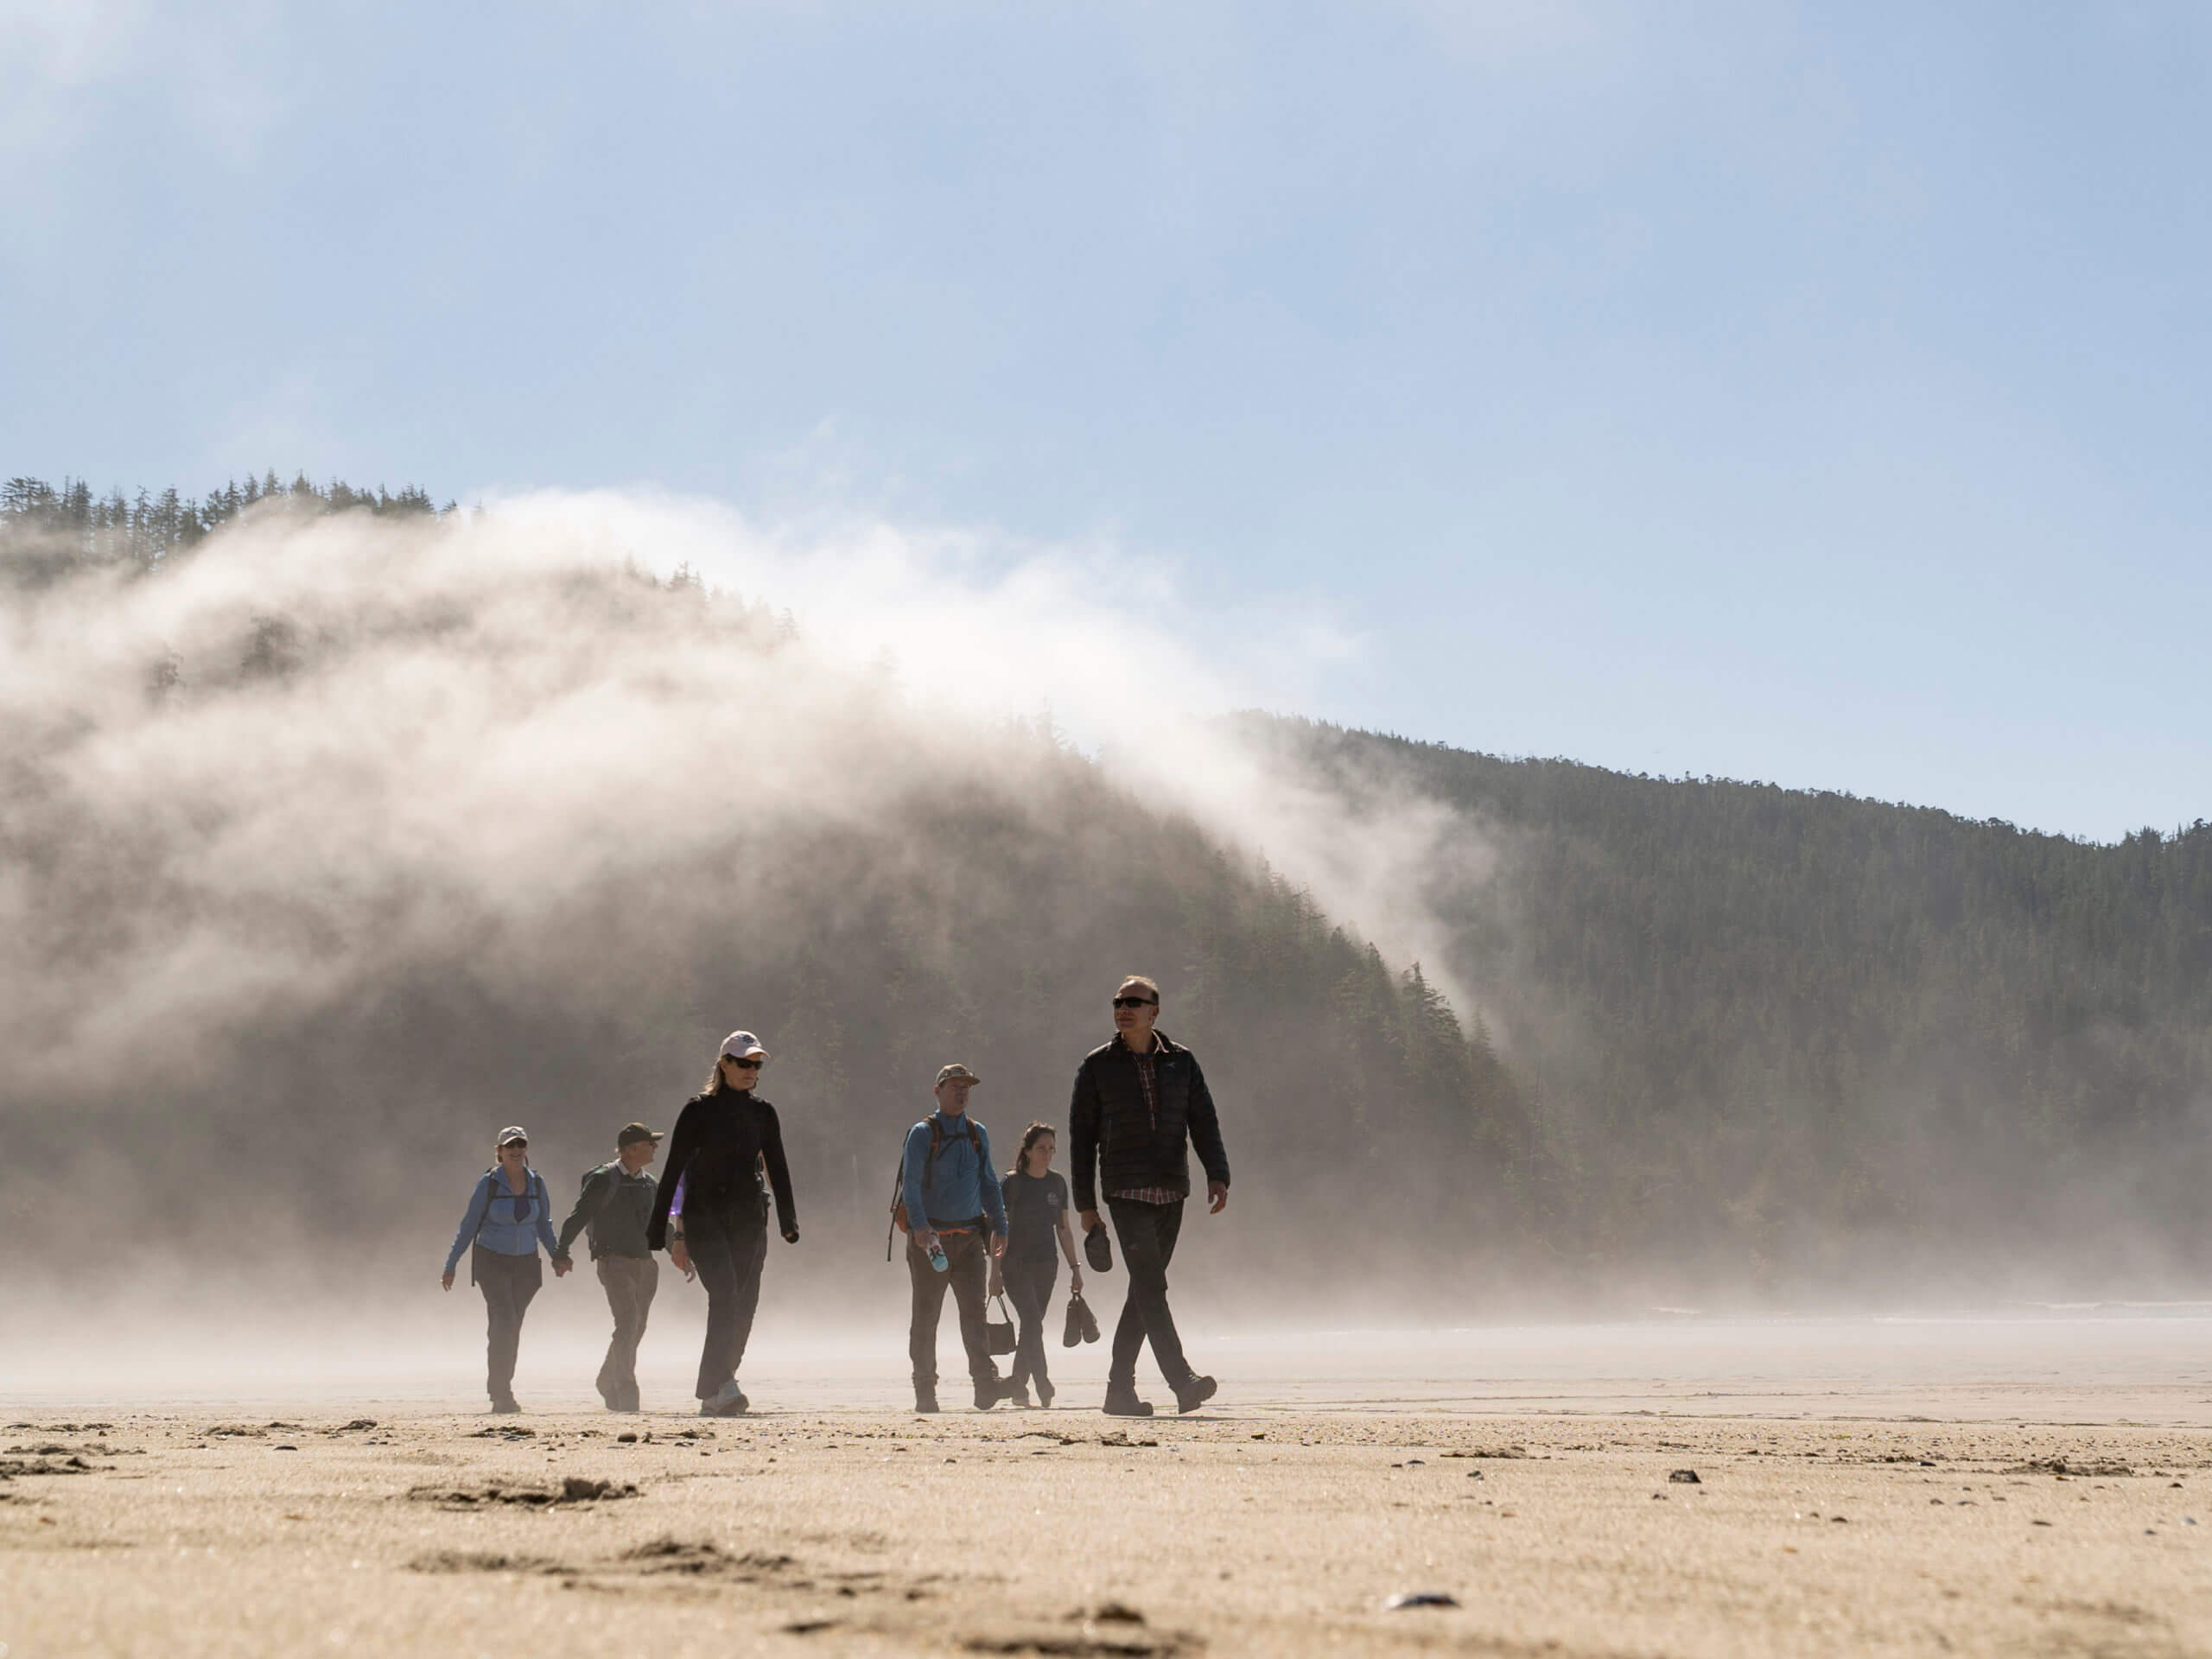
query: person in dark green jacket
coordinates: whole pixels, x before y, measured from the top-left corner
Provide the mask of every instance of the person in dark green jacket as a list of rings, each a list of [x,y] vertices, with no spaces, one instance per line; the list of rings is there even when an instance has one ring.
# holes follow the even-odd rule
[[[640,1122],[631,1122],[618,1133],[617,1158],[587,1173],[577,1200],[560,1230],[557,1255],[566,1256],[578,1232],[584,1232],[614,1320],[613,1336],[596,1380],[597,1389],[609,1410],[632,1414],[641,1408],[634,1364],[658,1285],[658,1267],[645,1240],[657,1193],[656,1179],[643,1173],[655,1157],[662,1135]]]

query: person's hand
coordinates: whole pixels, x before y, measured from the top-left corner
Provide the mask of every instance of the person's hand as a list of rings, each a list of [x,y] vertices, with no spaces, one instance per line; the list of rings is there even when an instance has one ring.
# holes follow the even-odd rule
[[[1083,1226],[1086,1233],[1096,1230],[1104,1224],[1098,1211],[1094,1208],[1079,1212]]]
[[[796,1243],[799,1237],[799,1231],[795,1226],[784,1230],[782,1236],[787,1243]]]
[[[1003,1257],[1007,1245],[1007,1236],[1003,1234],[994,1234],[991,1237],[989,1247],[989,1253],[995,1262]]]
[[[572,1257],[565,1255],[553,1257],[552,1264],[556,1277],[564,1276],[573,1270],[574,1265]]]
[[[925,1255],[929,1255],[938,1244],[938,1236],[931,1229],[917,1229],[912,1235],[914,1247]]]
[[[1229,1195],[1229,1187],[1226,1182],[1211,1179],[1207,1185],[1209,1205],[1209,1213],[1218,1214],[1225,1208]]]
[[[453,1271],[448,1270],[442,1274],[441,1280],[442,1288],[449,1293],[454,1282],[455,1275]]]
[[[669,1252],[673,1264],[689,1281],[696,1276],[684,1240],[679,1238],[670,1241]]]
[[[1071,1263],[1071,1294],[1080,1296],[1083,1283],[1080,1268]]]

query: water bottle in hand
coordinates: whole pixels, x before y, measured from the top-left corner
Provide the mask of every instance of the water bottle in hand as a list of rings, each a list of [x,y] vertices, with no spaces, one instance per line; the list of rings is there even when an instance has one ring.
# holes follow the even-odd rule
[[[933,1241],[929,1251],[929,1257],[934,1271],[941,1273],[949,1271],[949,1262],[940,1242]]]

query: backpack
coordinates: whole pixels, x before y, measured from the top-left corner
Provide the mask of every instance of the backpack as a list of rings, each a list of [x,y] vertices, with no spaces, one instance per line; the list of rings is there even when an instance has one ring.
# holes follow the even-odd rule
[[[550,1202],[542,1178],[534,1168],[527,1170],[529,1178],[523,1193],[518,1195],[509,1192],[496,1164],[486,1173],[493,1181],[493,1202],[501,1198],[519,1199],[535,1206],[530,1224],[533,1225],[542,1218],[550,1223],[551,1215]],[[480,1223],[478,1231],[480,1235],[484,1226],[493,1224],[488,1200],[485,1216]]]
[[[601,1165],[585,1172],[581,1179],[579,1190],[579,1206],[584,1196],[589,1192],[595,1179],[604,1175],[610,1177],[610,1192],[585,1226],[584,1232],[588,1243],[595,1254],[597,1245],[596,1234],[600,1218],[605,1213],[606,1205],[612,1200],[614,1190],[619,1190],[619,1161]]]
[[[887,1230],[887,1262],[891,1259],[892,1230],[910,1234],[914,1230],[902,1197],[906,1153],[904,1144],[895,1173],[890,1211],[892,1229]],[[943,1127],[934,1116],[929,1120],[930,1142],[923,1175],[925,1190],[930,1171],[944,1144]],[[963,1122],[968,1141],[981,1168],[983,1156],[980,1135],[973,1120],[963,1116]]]

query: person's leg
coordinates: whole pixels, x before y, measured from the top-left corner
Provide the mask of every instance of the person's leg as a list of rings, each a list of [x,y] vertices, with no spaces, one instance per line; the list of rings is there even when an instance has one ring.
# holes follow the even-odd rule
[[[966,1353],[970,1376],[980,1395],[988,1387],[995,1398],[1001,1382],[988,1345],[987,1306],[988,1249],[984,1234],[970,1233],[949,1236],[945,1247],[950,1262],[947,1276],[956,1303],[963,1344]]]
[[[912,1380],[918,1396],[933,1394],[938,1378],[937,1360],[937,1334],[948,1275],[936,1271],[928,1256],[913,1244],[911,1236],[906,1252],[912,1287],[909,1348]]]
[[[608,1407],[617,1406],[618,1360],[628,1314],[627,1284],[618,1265],[619,1257],[605,1256],[594,1262],[594,1270],[607,1299],[613,1324],[613,1332],[594,1382],[594,1387]]]
[[[1041,1392],[1051,1392],[1045,1347],[1045,1322],[1057,1274],[1057,1258],[1046,1257],[1039,1261],[1008,1262],[1004,1271],[1007,1290],[1017,1318],[1018,1340],[1012,1381],[1025,1384],[1033,1380]]]
[[[472,1247],[472,1276],[485,1301],[486,1313],[486,1390],[494,1405],[503,1404],[512,1398],[512,1383],[518,1348],[519,1315],[514,1305],[512,1280],[504,1263],[510,1259],[477,1245]]]
[[[598,1389],[608,1405],[617,1409],[634,1409],[637,1397],[635,1361],[657,1280],[658,1267],[650,1257],[602,1256],[596,1265],[599,1278],[606,1290],[615,1324],[598,1380]]]
[[[740,1369],[757,1311],[766,1248],[766,1220],[741,1216],[730,1217],[724,1225],[731,1243],[731,1257],[734,1275],[734,1293],[719,1363],[726,1369],[728,1377],[734,1381]]]
[[[1134,1389],[1136,1354],[1148,1338],[1156,1362],[1171,1386],[1180,1387],[1190,1375],[1166,1299],[1166,1269],[1179,1229],[1182,1205],[1160,1205],[1109,1199],[1116,1231],[1120,1240],[1128,1286],[1123,1313],[1116,1332],[1109,1382]]]
[[[685,1212],[686,1248],[709,1300],[708,1319],[695,1391],[702,1401],[714,1398],[731,1375],[721,1368],[738,1300],[738,1268],[728,1236],[708,1211]]]
[[[528,1307],[537,1294],[543,1283],[543,1269],[540,1256],[534,1251],[530,1255],[508,1258],[514,1263],[514,1281],[512,1293],[513,1311],[513,1336],[509,1363],[510,1387],[508,1395],[512,1399],[512,1376],[515,1355],[518,1353],[519,1337]]]
[[[625,1409],[634,1411],[639,1408],[640,1396],[635,1371],[636,1356],[649,1322],[650,1310],[657,1293],[659,1268],[657,1261],[650,1256],[640,1259],[634,1307],[635,1326],[628,1345],[625,1374],[626,1384]]]

